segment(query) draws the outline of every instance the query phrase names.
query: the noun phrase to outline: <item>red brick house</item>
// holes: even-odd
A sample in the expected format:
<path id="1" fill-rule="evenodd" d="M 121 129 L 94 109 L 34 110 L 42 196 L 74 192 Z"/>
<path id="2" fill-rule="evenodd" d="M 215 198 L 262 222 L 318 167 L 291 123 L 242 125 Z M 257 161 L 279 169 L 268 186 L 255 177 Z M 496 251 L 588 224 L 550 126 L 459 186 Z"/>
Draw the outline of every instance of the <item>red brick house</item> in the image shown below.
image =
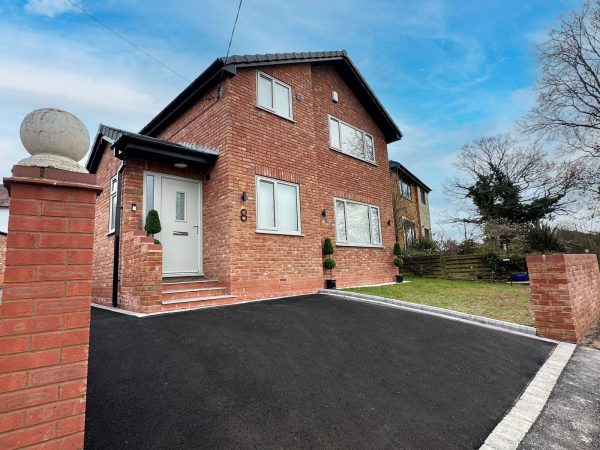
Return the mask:
<path id="1" fill-rule="evenodd" d="M 391 282 L 395 279 L 392 250 L 395 238 L 387 144 L 402 138 L 400 131 L 344 51 L 235 56 L 219 58 L 141 130 L 138 134 L 100 125 L 86 168 L 97 175 L 98 182 L 104 189 L 97 204 L 93 299 L 97 303 L 143 312 L 221 304 L 255 299 L 315 292 L 324 282 L 322 247 L 324 238 L 331 237 L 336 245 L 334 274 L 339 287 Z M 146 214 L 151 208 L 159 212 L 162 225 L 158 246 L 143 230 Z"/>

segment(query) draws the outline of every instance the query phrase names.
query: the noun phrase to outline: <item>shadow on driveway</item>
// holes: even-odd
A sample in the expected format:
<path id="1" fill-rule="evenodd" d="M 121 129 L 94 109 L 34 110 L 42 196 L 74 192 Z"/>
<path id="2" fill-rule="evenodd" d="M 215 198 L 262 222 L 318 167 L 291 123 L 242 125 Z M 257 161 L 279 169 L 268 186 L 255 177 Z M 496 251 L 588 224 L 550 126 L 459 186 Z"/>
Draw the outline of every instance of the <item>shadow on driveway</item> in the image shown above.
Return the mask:
<path id="1" fill-rule="evenodd" d="M 322 295 L 313 295 L 143 318 L 94 309 L 92 317 L 86 425 L 86 449 L 262 448 L 356 448 L 457 449 L 478 448 L 511 406 L 555 346 L 550 343 L 431 316 Z"/>

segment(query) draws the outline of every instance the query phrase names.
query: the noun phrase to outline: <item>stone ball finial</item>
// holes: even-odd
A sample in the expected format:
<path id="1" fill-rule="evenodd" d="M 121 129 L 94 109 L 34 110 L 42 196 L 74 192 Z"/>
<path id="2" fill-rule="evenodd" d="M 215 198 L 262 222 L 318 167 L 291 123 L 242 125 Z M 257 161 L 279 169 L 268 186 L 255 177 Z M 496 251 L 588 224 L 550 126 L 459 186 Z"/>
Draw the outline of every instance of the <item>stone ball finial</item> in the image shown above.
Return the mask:
<path id="1" fill-rule="evenodd" d="M 51 108 L 41 108 L 30 113 L 23 119 L 20 129 L 20 135 L 23 145 L 32 156 L 21 161 L 17 164 L 26 166 L 49 167 L 78 172 L 88 172 L 77 162 L 84 157 L 89 147 L 90 139 L 88 131 L 84 124 L 73 114 L 59 109 Z"/>

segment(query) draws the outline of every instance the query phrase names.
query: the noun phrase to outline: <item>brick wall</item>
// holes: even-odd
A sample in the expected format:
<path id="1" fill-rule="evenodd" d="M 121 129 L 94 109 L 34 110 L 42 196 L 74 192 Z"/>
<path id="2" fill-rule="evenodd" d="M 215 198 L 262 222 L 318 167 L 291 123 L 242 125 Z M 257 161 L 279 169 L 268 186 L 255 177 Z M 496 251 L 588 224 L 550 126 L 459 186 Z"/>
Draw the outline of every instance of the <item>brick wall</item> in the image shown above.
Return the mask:
<path id="1" fill-rule="evenodd" d="M 93 250 L 94 208 L 97 193 L 94 176 L 47 169 L 42 180 L 39 168 L 16 166 L 13 170 L 14 178 L 4 180 L 11 190 L 9 229 L 6 258 L 5 281 L 0 309 L 0 449 L 31 447 L 37 449 L 82 448 L 84 427 Z"/>
<path id="2" fill-rule="evenodd" d="M 531 282 L 532 310 L 538 335 L 549 338 L 572 342 L 578 342 L 595 322 L 600 319 L 600 274 L 596 255 L 590 254 L 562 254 L 560 255 L 544 255 L 527 257 L 527 265 Z"/>
<path id="3" fill-rule="evenodd" d="M 4 234 L 0 234 L 0 287 L 3 285 L 4 279 L 5 257 L 6 249 L 6 244 L 7 236 Z"/>
<path id="4" fill-rule="evenodd" d="M 123 266 L 128 268 L 121 274 L 120 307 L 129 310 L 140 312 L 154 312 L 160 304 L 162 293 L 162 246 L 154 243 L 154 238 L 147 236 L 145 230 L 129 231 L 123 235 L 123 248 L 121 256 Z"/>

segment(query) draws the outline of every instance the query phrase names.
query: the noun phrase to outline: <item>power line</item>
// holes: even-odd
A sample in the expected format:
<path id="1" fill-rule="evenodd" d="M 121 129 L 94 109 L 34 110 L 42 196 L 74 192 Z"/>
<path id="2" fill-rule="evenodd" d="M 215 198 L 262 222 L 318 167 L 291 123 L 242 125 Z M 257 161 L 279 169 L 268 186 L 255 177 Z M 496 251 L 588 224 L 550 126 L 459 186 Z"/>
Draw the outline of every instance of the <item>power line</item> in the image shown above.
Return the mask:
<path id="1" fill-rule="evenodd" d="M 170 135 L 166 140 L 170 139 L 194 121 L 203 114 L 215 104 L 221 97 L 221 83 L 224 71 L 221 69 L 219 80 L 217 84 L 217 89 L 216 98 L 214 102 L 192 118 L 179 128 L 172 133 Z M 226 54 L 225 62 L 226 64 L 228 58 L 232 42 L 234 35 L 240 12 L 243 0 L 240 0 L 237 11 L 234 23 L 232 29 Z M 203 98 L 202 100 L 212 100 L 212 96 L 207 97 Z"/>
<path id="2" fill-rule="evenodd" d="M 137 50 L 153 60 L 189 84 L 190 81 L 145 50 L 137 45 L 133 42 L 120 33 L 103 22 L 90 12 L 85 9 L 76 2 L 71 0 L 67 0 L 69 3 L 78 9 L 83 13 L 114 34 L 126 42 Z M 239 9 L 238 12 L 239 15 Z"/>

